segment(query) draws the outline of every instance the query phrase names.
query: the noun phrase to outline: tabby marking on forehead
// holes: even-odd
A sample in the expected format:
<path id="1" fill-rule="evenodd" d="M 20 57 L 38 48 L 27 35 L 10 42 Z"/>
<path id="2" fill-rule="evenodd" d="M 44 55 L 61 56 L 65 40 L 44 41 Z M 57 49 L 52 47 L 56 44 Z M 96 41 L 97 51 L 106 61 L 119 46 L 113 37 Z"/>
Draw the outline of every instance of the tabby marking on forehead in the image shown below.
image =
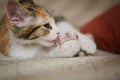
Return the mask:
<path id="1" fill-rule="evenodd" d="M 28 13 L 33 14 L 36 16 L 39 16 L 49 21 L 50 19 L 50 17 L 48 13 L 42 8 L 40 8 L 42 7 L 34 4 L 32 4 L 25 2 L 27 3 L 22 4 L 23 9 L 25 9 Z"/>

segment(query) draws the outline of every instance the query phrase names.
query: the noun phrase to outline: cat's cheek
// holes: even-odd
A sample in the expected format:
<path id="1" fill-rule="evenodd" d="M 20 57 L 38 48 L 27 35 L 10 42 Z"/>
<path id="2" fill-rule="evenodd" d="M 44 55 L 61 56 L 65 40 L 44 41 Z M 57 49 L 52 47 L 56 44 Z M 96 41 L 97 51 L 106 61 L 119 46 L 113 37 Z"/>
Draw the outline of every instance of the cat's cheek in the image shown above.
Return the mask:
<path id="1" fill-rule="evenodd" d="M 40 41 L 39 40 L 38 44 L 48 47 L 52 46 L 56 43 L 52 42 L 51 43 L 44 40 Z"/>
<path id="2" fill-rule="evenodd" d="M 51 30 L 49 34 L 46 36 L 41 39 L 43 39 L 49 41 L 55 40 L 57 37 L 57 33 L 55 31 Z"/>
<path id="3" fill-rule="evenodd" d="M 48 46 L 52 46 L 56 43 L 53 41 L 55 41 L 57 37 L 57 33 L 55 31 L 51 31 L 48 35 L 42 38 L 38 41 L 38 43 L 44 46 L 50 47 Z"/>

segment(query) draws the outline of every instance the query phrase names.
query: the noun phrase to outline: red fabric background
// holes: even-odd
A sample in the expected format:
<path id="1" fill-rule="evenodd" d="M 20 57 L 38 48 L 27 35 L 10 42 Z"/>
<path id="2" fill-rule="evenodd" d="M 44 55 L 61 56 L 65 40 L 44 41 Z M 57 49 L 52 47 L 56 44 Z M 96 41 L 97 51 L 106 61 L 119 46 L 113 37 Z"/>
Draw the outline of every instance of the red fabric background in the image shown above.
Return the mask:
<path id="1" fill-rule="evenodd" d="M 109 51 L 114 52 L 120 53 L 120 4 L 118 4 L 99 16 L 95 18 L 91 21 L 85 25 L 81 28 L 80 29 L 81 32 L 87 34 L 85 33 L 90 33 L 92 34 L 94 38 L 98 48 L 101 49 Z"/>

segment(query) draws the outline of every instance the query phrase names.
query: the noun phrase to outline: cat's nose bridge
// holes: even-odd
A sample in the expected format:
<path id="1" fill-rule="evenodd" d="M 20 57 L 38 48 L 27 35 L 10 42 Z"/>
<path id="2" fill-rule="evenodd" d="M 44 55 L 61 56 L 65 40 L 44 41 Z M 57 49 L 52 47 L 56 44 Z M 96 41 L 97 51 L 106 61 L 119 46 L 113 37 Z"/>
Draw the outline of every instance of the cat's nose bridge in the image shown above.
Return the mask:
<path id="1" fill-rule="evenodd" d="M 56 41 L 59 41 L 60 43 L 60 33 L 58 31 Z"/>
<path id="2" fill-rule="evenodd" d="M 57 36 L 58 38 L 60 35 L 60 31 L 56 32 Z"/>

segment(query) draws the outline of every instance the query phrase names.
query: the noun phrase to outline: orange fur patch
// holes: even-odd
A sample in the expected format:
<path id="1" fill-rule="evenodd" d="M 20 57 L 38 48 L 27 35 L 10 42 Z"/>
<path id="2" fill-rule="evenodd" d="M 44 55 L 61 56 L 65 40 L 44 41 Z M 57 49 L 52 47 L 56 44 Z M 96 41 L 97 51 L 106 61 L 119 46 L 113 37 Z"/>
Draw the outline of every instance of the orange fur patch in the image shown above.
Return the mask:
<path id="1" fill-rule="evenodd" d="M 10 46 L 10 36 L 8 30 L 14 31 L 13 32 L 17 29 L 17 26 L 15 26 L 11 25 L 8 18 L 6 16 L 1 23 L 0 26 L 1 27 L 0 32 L 0 50 L 4 55 L 8 55 Z M 26 33 L 30 33 L 30 35 L 28 36 L 28 40 L 31 40 L 39 37 L 40 38 L 49 34 L 50 30 L 45 28 L 45 27 L 40 24 L 40 27 L 39 27 L 35 29 L 35 27 L 36 27 L 38 26 L 34 26 L 34 25 L 30 27 L 29 26 L 27 27 L 21 27 L 24 28 L 20 30 L 22 31 L 17 30 L 19 31 L 16 31 L 16 33 L 14 33 L 14 36 L 19 39 L 21 39 L 20 36 L 22 37 L 23 36 L 22 40 L 23 38 L 24 40 L 24 36 L 28 35 Z M 20 4 L 18 2 L 19 7 L 21 7 L 24 11 L 28 13 L 28 14 L 32 16 L 39 17 L 43 18 L 43 19 L 47 21 L 45 22 L 50 22 L 50 17 L 45 10 L 40 7 L 36 5 L 36 6 L 32 7 L 32 9 L 34 10 L 30 11 L 27 9 L 30 8 L 32 4 L 28 3 Z M 35 14 L 33 15 L 30 14 Z"/>

